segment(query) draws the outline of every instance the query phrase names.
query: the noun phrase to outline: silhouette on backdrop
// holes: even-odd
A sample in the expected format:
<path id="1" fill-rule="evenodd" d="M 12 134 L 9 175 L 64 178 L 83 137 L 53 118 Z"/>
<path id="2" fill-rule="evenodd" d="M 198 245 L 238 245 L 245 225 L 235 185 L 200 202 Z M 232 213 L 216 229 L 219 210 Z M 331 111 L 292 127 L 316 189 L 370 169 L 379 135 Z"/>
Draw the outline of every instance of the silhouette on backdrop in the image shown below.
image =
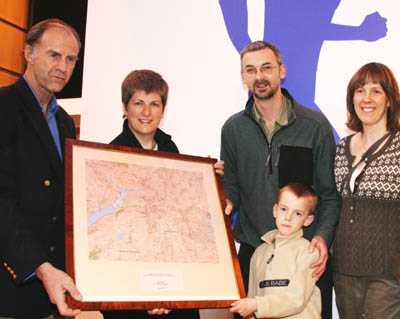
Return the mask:
<path id="1" fill-rule="evenodd" d="M 386 19 L 377 12 L 367 15 L 359 26 L 350 26 L 335 24 L 331 22 L 334 12 L 340 4 L 340 0 L 319 1 L 315 0 L 265 0 L 264 31 L 263 40 L 273 43 L 281 50 L 284 62 L 287 67 L 288 72 L 283 84 L 300 103 L 321 112 L 320 108 L 314 103 L 315 95 L 316 75 L 320 51 L 324 41 L 340 41 L 353 40 L 376 41 L 387 35 Z M 247 0 L 219 0 L 228 34 L 236 50 L 240 53 L 245 46 L 251 42 L 248 32 Z M 334 131 L 336 141 L 340 140 L 338 134 Z"/>

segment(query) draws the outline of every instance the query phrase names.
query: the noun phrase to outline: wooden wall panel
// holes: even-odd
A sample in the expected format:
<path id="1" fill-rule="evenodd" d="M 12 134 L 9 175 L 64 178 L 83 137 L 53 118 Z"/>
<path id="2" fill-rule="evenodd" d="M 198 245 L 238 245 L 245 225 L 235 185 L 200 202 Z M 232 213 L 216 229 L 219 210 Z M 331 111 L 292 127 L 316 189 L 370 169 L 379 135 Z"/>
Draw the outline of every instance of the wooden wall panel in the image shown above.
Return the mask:
<path id="1" fill-rule="evenodd" d="M 0 48 L 1 46 L 0 55 L 0 67 L 19 73 L 23 73 L 24 68 L 24 64 L 23 59 L 21 55 L 23 49 L 26 33 L 9 25 L 1 21 L 0 22 Z"/>
<path id="2" fill-rule="evenodd" d="M 0 70 L 0 87 L 9 85 L 15 82 L 18 77 L 10 74 L 6 72 Z"/>
<path id="3" fill-rule="evenodd" d="M 18 26 L 24 29 L 27 29 L 28 12 L 29 0 L 0 0 L 0 17 L 5 20 Z"/>
<path id="4" fill-rule="evenodd" d="M 74 122 L 76 131 L 76 137 L 79 141 L 80 137 L 80 126 L 81 120 L 81 116 L 80 114 L 78 115 L 70 115 L 72 118 Z"/>

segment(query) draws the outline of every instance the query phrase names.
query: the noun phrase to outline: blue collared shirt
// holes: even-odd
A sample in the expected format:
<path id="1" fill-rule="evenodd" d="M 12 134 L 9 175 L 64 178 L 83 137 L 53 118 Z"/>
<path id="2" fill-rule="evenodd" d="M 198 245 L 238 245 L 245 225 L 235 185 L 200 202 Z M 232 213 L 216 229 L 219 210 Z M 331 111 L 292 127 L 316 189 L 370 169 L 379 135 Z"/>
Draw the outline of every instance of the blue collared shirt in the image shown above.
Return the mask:
<path id="1" fill-rule="evenodd" d="M 23 77 L 27 84 L 31 90 L 37 101 L 41 107 L 43 114 L 44 115 L 56 146 L 61 159 L 63 159 L 62 154 L 61 145 L 59 135 L 59 131 L 56 119 L 56 114 L 59 109 L 55 95 L 53 94 L 49 102 L 47 109 L 47 115 L 46 117 L 46 112 L 40 102 L 37 96 L 26 77 L 25 78 L 25 74 Z"/>

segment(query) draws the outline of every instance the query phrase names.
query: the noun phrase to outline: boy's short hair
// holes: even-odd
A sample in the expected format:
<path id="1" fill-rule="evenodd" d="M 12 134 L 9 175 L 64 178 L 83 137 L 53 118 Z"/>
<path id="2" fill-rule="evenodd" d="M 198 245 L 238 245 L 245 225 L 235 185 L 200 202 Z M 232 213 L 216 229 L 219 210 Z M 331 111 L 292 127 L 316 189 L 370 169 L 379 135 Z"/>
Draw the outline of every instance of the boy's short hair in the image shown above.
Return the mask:
<path id="1" fill-rule="evenodd" d="M 313 215 L 318 202 L 318 198 L 313 189 L 310 187 L 304 184 L 297 182 L 291 182 L 293 183 L 289 183 L 282 188 L 279 192 L 278 196 L 277 203 L 279 203 L 281 196 L 281 194 L 285 191 L 289 191 L 293 193 L 297 198 L 303 198 L 308 200 L 309 206 L 309 215 Z"/>

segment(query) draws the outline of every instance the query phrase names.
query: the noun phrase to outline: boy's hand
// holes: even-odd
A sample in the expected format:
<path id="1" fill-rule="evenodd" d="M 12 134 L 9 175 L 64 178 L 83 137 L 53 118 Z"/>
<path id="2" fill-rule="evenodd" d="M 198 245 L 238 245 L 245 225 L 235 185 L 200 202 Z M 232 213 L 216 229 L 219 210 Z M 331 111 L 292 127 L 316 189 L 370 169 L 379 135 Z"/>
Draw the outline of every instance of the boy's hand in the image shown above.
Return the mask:
<path id="1" fill-rule="evenodd" d="M 317 282 L 324 272 L 325 271 L 328 258 L 328 250 L 326 244 L 324 240 L 321 236 L 314 236 L 309 247 L 309 253 L 312 253 L 315 249 L 316 247 L 319 251 L 319 259 L 309 267 L 311 268 L 318 267 L 313 273 L 312 276 L 316 278 Z"/>
<path id="2" fill-rule="evenodd" d="M 147 314 L 154 315 L 160 315 L 167 314 L 172 310 L 161 308 L 159 309 L 157 308 L 154 309 L 146 311 L 149 313 Z"/>
<path id="3" fill-rule="evenodd" d="M 231 304 L 230 312 L 234 312 L 238 313 L 243 317 L 245 317 L 257 311 L 257 304 L 256 299 L 252 298 L 245 298 L 237 301 Z"/>

